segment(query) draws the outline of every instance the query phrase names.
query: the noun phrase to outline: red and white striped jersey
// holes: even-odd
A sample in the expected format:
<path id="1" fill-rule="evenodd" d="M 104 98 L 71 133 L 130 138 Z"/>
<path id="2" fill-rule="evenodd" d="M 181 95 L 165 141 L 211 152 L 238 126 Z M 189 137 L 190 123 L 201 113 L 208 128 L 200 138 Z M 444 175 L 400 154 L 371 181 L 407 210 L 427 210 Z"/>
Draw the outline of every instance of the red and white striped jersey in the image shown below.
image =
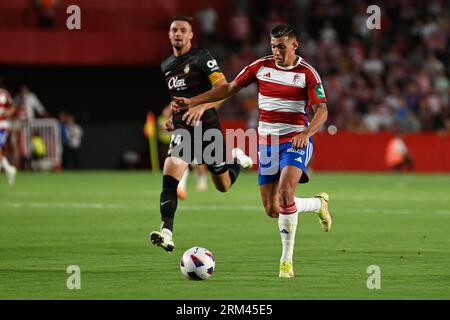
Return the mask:
<path id="1" fill-rule="evenodd" d="M 12 100 L 10 95 L 8 91 L 4 89 L 0 88 L 0 129 L 5 129 L 8 127 L 8 123 L 6 121 L 6 112 L 8 108 L 12 105 Z"/>
<path id="2" fill-rule="evenodd" d="M 316 70 L 300 57 L 294 66 L 286 67 L 278 66 L 272 56 L 268 56 L 260 59 L 245 67 L 238 75 L 235 79 L 236 83 L 241 87 L 245 87 L 256 81 L 258 84 L 258 100 L 260 116 L 259 121 L 258 132 L 262 141 L 266 141 L 273 135 L 279 135 L 279 143 L 288 142 L 297 134 L 305 129 L 308 124 L 307 120 L 306 111 L 307 106 L 327 102 L 320 77 Z"/>

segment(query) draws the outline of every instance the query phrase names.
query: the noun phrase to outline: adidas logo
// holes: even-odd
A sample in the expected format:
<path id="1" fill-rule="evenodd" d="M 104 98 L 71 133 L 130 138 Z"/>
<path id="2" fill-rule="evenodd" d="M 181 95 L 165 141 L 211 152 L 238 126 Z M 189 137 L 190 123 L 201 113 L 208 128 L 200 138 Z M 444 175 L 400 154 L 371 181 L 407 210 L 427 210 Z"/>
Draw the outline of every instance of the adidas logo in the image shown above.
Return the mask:
<path id="1" fill-rule="evenodd" d="M 265 76 L 263 77 L 270 78 L 271 77 L 270 72 L 268 72 L 262 76 Z"/>
<path id="2" fill-rule="evenodd" d="M 283 228 L 283 229 L 280 230 L 280 233 L 285 234 L 289 234 L 289 232 L 287 230 Z"/>

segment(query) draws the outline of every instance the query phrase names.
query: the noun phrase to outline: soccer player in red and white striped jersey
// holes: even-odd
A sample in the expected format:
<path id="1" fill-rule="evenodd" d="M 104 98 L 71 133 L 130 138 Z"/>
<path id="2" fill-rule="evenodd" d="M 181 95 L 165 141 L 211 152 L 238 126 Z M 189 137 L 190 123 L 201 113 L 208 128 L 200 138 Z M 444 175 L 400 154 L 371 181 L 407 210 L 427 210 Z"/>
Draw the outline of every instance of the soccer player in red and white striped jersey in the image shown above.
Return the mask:
<path id="1" fill-rule="evenodd" d="M 299 43 L 296 31 L 292 26 L 282 24 L 276 26 L 271 32 L 271 46 L 273 55 L 262 58 L 245 67 L 233 81 L 219 86 L 207 92 L 191 98 L 174 97 L 174 102 L 185 108 L 190 108 L 203 103 L 217 101 L 227 98 L 238 91 L 254 82 L 258 83 L 258 95 L 260 116 L 258 129 L 259 139 L 259 181 L 261 197 L 266 213 L 271 217 L 278 217 L 278 221 L 283 250 L 280 262 L 280 277 L 287 278 L 294 277 L 293 262 L 293 253 L 298 216 L 298 212 L 312 212 L 317 214 L 322 228 L 326 231 L 330 230 L 332 219 L 328 209 L 329 195 L 323 192 L 313 198 L 295 198 L 296 184 L 308 182 L 307 165 L 313 153 L 313 145 L 311 137 L 325 124 L 328 114 L 325 95 L 320 76 L 305 60 L 296 54 Z M 308 105 L 316 113 L 309 124 L 306 112 Z"/>
<path id="2" fill-rule="evenodd" d="M 4 89 L 0 88 L 0 172 L 2 168 L 5 171 L 9 185 L 13 185 L 14 184 L 17 171 L 15 167 L 9 164 L 8 160 L 4 154 L 3 149 L 6 143 L 10 126 L 7 118 L 14 114 L 15 110 L 12 104 L 12 100 L 10 95 L 8 91 Z"/>

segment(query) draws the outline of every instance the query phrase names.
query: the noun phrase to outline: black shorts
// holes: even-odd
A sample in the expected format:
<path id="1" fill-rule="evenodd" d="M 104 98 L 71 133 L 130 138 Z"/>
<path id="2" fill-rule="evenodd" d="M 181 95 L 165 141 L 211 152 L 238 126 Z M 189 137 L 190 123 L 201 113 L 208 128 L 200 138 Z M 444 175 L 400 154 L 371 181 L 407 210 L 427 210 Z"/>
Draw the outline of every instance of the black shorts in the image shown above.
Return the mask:
<path id="1" fill-rule="evenodd" d="M 194 127 L 190 126 L 184 126 L 175 124 L 175 129 L 172 134 L 167 156 L 180 158 L 189 164 L 206 164 L 211 172 L 215 174 L 223 173 L 226 169 L 226 145 L 225 141 L 218 117 L 207 121 L 202 121 L 199 125 Z"/>

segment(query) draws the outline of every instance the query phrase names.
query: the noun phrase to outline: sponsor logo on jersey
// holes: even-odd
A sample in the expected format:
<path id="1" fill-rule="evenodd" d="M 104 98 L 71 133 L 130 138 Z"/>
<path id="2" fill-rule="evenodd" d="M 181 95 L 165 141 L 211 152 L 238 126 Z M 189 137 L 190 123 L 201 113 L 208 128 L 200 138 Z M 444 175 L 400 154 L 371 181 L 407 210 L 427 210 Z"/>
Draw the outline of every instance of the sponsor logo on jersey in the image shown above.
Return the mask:
<path id="1" fill-rule="evenodd" d="M 218 64 L 216 60 L 214 59 L 207 61 L 207 67 L 211 69 L 219 67 L 218 66 Z"/>
<path id="2" fill-rule="evenodd" d="M 175 89 L 180 89 L 184 87 L 186 87 L 185 80 L 184 78 L 179 79 L 178 76 L 176 76 L 171 78 L 170 78 L 168 82 L 168 86 L 170 90 Z"/>
<path id="3" fill-rule="evenodd" d="M 294 87 L 305 88 L 306 84 L 305 74 L 301 73 L 283 70 L 278 70 L 271 67 L 266 66 L 262 66 L 256 73 L 257 78 L 263 81 L 284 85 L 291 87 L 294 86 Z"/>
<path id="4" fill-rule="evenodd" d="M 320 99 L 323 98 L 325 98 L 325 95 L 324 90 L 322 84 L 317 84 L 315 87 L 317 97 Z"/>

